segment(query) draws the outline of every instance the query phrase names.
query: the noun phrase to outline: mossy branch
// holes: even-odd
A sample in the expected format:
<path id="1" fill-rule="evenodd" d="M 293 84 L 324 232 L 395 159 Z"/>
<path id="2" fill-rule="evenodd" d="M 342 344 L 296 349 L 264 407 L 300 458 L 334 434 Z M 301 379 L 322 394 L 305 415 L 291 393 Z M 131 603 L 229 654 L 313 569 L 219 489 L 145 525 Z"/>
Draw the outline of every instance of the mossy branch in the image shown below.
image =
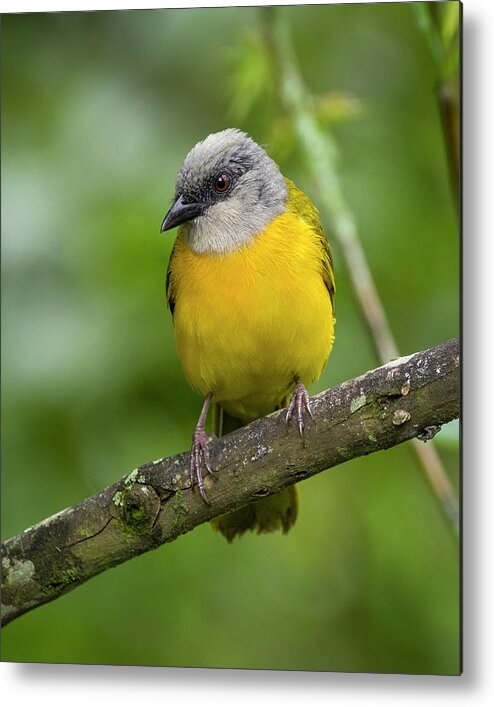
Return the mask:
<path id="1" fill-rule="evenodd" d="M 2 546 L 2 617 L 4 625 L 21 615 L 68 592 L 92 577 L 133 557 L 172 541 L 200 524 L 351 459 L 393 446 L 415 437 L 427 442 L 443 424 L 459 416 L 459 342 L 455 339 L 422 352 L 394 360 L 383 366 L 312 397 L 313 422 L 308 423 L 305 443 L 301 442 L 296 425 L 286 425 L 283 411 L 276 412 L 211 443 L 211 461 L 216 474 L 205 479 L 209 505 L 204 502 L 196 487 L 191 488 L 188 474 L 189 452 L 145 464 L 96 495 L 58 513 L 6 541 Z"/>

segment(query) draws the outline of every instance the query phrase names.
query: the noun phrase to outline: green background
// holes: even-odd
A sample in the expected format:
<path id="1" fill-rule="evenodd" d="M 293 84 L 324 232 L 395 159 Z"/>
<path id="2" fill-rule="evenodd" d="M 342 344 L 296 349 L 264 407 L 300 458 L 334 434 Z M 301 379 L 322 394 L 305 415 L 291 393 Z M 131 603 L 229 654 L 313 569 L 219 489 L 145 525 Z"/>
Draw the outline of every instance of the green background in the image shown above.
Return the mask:
<path id="1" fill-rule="evenodd" d="M 159 226 L 173 196 L 175 174 L 190 147 L 209 133 L 235 124 L 264 144 L 274 136 L 268 100 L 238 118 L 247 97 L 239 68 L 246 48 L 260 40 L 260 12 L 256 7 L 3 16 L 2 26 L 2 537 L 7 537 L 103 488 L 144 462 L 187 449 L 202 401 L 186 385 L 176 356 L 171 318 L 165 306 L 164 279 L 174 233 L 159 234 Z M 345 464 L 301 484 L 301 513 L 289 535 L 247 536 L 229 545 L 206 524 L 161 548 L 96 577 L 73 592 L 18 619 L 2 633 L 2 660 L 380 672 L 457 673 L 459 669 L 459 552 L 455 542 L 408 445 Z M 314 94 L 343 90 L 361 101 L 360 115 L 331 126 L 338 145 L 341 181 L 401 352 L 411 353 L 459 334 L 459 253 L 458 230 L 434 88 L 436 73 L 429 46 L 408 3 L 392 4 L 280 8 L 290 24 L 303 75 Z M 378 363 L 351 289 L 339 249 L 333 244 L 337 281 L 337 322 L 334 352 L 313 393 L 360 374 Z M 435 438 L 453 485 L 458 486 L 458 427 L 451 423 Z M 276 156 L 284 173 L 311 195 L 312 186 L 297 153 L 284 154 L 279 148 Z M 331 243 L 331 225 L 324 223 Z"/>

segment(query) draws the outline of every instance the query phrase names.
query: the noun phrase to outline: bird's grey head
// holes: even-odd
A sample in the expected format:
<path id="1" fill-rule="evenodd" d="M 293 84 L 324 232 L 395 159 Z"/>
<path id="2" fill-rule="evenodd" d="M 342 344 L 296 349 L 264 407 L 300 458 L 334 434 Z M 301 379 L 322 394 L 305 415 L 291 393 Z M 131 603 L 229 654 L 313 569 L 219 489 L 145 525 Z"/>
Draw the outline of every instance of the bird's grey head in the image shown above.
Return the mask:
<path id="1" fill-rule="evenodd" d="M 248 243 L 268 225 L 272 219 L 284 212 L 287 198 L 287 189 L 285 181 L 276 164 L 259 145 L 238 129 L 228 129 L 211 135 L 194 146 L 185 159 L 177 177 L 174 203 L 164 220 L 161 228 L 162 232 L 184 223 L 185 234 L 192 249 L 199 253 L 226 253 Z"/>

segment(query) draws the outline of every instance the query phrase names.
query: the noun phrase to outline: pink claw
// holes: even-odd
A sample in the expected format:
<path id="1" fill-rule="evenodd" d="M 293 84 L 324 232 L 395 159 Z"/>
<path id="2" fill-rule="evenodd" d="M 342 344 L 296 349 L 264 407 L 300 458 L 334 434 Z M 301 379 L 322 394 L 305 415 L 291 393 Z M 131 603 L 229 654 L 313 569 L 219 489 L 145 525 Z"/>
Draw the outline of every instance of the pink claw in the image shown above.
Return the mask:
<path id="1" fill-rule="evenodd" d="M 192 489 L 197 482 L 201 496 L 204 501 L 209 504 L 204 485 L 203 476 L 203 468 L 205 467 L 208 473 L 213 475 L 213 471 L 210 464 L 209 445 L 210 438 L 204 430 L 204 426 L 211 399 L 211 395 L 206 397 L 196 428 L 194 431 L 190 456 L 189 474 Z"/>
<path id="2" fill-rule="evenodd" d="M 205 491 L 202 472 L 204 466 L 209 473 L 214 474 L 210 465 L 209 449 L 208 448 L 209 438 L 205 431 L 198 427 L 194 432 L 193 441 L 190 458 L 190 464 L 189 473 L 192 488 L 197 481 L 201 495 L 205 502 L 209 503 Z"/>
<path id="3" fill-rule="evenodd" d="M 304 421 L 304 411 L 308 413 L 312 420 L 314 420 L 310 405 L 310 399 L 307 391 L 304 385 L 301 381 L 297 381 L 287 411 L 285 421 L 288 424 L 295 411 L 298 423 L 299 432 L 302 439 L 304 438 L 304 430 L 305 426 Z"/>

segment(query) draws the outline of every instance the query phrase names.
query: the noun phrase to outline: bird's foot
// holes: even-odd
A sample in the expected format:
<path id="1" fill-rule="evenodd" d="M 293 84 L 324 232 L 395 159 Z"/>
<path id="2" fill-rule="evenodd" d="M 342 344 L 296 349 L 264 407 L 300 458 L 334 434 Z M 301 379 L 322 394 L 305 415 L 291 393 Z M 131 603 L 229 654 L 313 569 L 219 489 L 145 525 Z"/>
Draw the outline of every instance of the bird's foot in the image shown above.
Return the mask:
<path id="1" fill-rule="evenodd" d="M 208 436 L 203 427 L 199 424 L 193 433 L 189 472 L 192 489 L 195 483 L 197 483 L 201 495 L 205 502 L 209 504 L 204 485 L 203 474 L 204 467 L 210 475 L 215 475 L 210 465 L 209 444 L 213 436 Z"/>
<path id="2" fill-rule="evenodd" d="M 297 381 L 287 411 L 285 421 L 288 424 L 292 416 L 296 415 L 300 436 L 303 440 L 305 427 L 304 418 L 304 413 L 307 413 L 314 421 L 310 405 L 310 399 L 307 391 L 304 385 L 301 381 Z"/>

